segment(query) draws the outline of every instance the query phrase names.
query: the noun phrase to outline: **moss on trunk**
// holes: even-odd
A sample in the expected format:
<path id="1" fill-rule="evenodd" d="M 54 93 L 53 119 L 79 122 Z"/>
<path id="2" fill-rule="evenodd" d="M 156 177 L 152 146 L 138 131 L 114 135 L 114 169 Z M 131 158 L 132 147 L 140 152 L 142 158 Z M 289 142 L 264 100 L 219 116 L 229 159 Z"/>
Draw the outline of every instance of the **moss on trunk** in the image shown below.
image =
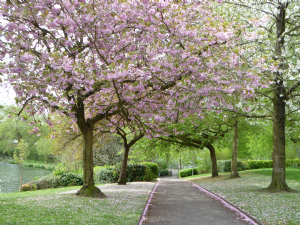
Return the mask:
<path id="1" fill-rule="evenodd" d="M 81 189 L 75 194 L 82 197 L 102 198 L 105 198 L 105 196 L 101 191 L 100 189 L 93 185 L 87 186 L 89 185 L 83 185 Z"/>

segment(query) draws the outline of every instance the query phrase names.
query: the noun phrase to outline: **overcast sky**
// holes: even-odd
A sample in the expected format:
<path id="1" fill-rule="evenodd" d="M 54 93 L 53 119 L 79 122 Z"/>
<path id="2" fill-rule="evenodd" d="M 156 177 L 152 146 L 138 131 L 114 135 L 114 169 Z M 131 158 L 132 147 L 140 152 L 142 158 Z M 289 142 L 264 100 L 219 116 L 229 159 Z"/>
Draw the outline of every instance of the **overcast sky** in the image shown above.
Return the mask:
<path id="1" fill-rule="evenodd" d="M 0 87 L 0 104 L 3 105 L 1 104 L 10 105 L 14 105 L 15 103 L 14 99 L 15 97 L 15 93 L 11 87 L 9 90 L 4 89 Z"/>

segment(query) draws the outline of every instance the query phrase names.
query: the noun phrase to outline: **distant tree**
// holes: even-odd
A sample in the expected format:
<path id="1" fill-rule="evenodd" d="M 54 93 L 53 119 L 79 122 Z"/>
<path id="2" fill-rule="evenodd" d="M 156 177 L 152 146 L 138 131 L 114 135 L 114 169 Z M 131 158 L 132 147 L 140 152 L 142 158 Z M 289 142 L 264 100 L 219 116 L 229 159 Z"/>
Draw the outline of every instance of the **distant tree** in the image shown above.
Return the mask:
<path id="1" fill-rule="evenodd" d="M 20 191 L 22 191 L 22 187 L 23 171 L 23 167 L 26 160 L 30 153 L 29 151 L 29 147 L 27 143 L 22 139 L 21 139 L 17 146 L 15 151 L 14 152 L 13 157 L 20 166 L 20 172 L 21 170 L 20 177 Z"/>

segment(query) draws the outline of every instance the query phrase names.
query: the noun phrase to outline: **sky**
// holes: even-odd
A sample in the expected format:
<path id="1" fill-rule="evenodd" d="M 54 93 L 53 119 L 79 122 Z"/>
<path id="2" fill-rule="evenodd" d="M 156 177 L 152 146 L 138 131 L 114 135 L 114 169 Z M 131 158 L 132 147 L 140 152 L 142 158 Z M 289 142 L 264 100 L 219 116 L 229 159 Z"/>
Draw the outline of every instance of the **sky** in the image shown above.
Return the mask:
<path id="1" fill-rule="evenodd" d="M 14 105 L 15 103 L 14 99 L 16 95 L 15 94 L 15 93 L 12 88 L 9 88 L 8 90 L 1 87 L 0 88 L 0 104 L 3 105 L 3 104 L 8 105 Z"/>

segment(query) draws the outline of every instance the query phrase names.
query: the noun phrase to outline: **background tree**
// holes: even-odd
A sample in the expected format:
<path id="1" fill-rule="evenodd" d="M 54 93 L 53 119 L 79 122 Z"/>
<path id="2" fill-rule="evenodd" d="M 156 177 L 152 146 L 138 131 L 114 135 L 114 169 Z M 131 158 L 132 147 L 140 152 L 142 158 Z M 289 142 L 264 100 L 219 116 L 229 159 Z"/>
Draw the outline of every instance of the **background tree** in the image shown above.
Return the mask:
<path id="1" fill-rule="evenodd" d="M 29 147 L 27 143 L 22 139 L 21 139 L 17 146 L 15 151 L 13 157 L 20 166 L 20 172 L 21 170 L 20 177 L 20 191 L 22 191 L 22 182 L 23 174 L 22 167 L 23 167 L 26 160 L 30 153 L 29 151 Z"/>
<path id="2" fill-rule="evenodd" d="M 18 107 L 12 106 L 5 106 L 1 108 L 0 115 L 1 119 L 0 124 L 0 153 L 7 156 L 12 157 L 16 146 L 18 142 L 22 139 L 29 145 L 29 153 L 30 151 L 29 159 L 35 159 L 44 160 L 44 156 L 39 151 L 37 144 L 41 138 L 47 137 L 49 131 L 47 126 L 40 120 L 42 119 L 38 117 L 33 120 L 29 119 L 28 115 L 24 115 L 21 118 L 16 115 L 17 110 L 18 112 Z"/>
<path id="3" fill-rule="evenodd" d="M 299 104 L 298 95 L 300 82 L 298 77 L 299 71 L 299 63 L 298 59 L 299 53 L 299 35 L 300 22 L 298 18 L 300 14 L 299 7 L 299 1 L 295 0 L 259 1 L 254 0 L 250 1 L 223 1 L 230 4 L 229 8 L 236 13 L 231 15 L 237 16 L 240 20 L 245 22 L 248 35 L 239 43 L 247 47 L 249 59 L 253 61 L 258 60 L 263 63 L 271 59 L 275 67 L 271 73 L 263 73 L 265 78 L 271 81 L 268 88 L 257 91 L 260 98 L 265 98 L 269 101 L 270 111 L 273 118 L 273 152 L 272 156 L 273 162 L 273 169 L 272 180 L 267 190 L 274 192 L 281 191 L 292 191 L 287 185 L 285 178 L 285 130 L 286 117 L 299 108 Z"/>

